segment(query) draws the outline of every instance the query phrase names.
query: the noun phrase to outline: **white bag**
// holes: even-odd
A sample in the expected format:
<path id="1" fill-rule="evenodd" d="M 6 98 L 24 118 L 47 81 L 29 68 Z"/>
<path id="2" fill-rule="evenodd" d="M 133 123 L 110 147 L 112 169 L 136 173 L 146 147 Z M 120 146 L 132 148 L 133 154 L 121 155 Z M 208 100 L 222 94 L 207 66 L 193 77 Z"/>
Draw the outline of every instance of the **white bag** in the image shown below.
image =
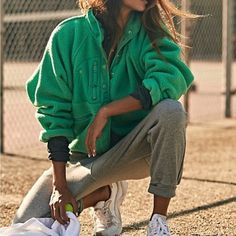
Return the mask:
<path id="1" fill-rule="evenodd" d="M 76 216 L 72 213 L 71 212 L 67 212 L 67 214 L 70 219 L 70 221 L 68 225 L 62 225 L 57 221 L 55 221 L 51 218 L 32 218 L 27 221 L 24 223 L 20 223 L 14 224 L 9 227 L 6 227 L 0 228 L 0 236 L 79 236 L 80 232 L 80 224 Z"/>

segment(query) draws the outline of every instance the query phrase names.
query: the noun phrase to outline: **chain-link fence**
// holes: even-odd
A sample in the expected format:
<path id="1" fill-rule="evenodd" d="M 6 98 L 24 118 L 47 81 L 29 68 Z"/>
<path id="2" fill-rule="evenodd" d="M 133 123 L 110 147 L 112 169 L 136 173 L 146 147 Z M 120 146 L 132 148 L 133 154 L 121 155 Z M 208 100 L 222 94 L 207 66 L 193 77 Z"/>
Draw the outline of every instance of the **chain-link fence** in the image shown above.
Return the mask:
<path id="1" fill-rule="evenodd" d="M 224 0 L 213 0 L 209 1 L 201 0 L 192 0 L 188 2 L 191 12 L 205 16 L 190 22 L 190 44 L 192 48 L 189 52 L 191 68 L 195 76 L 194 92 L 190 94 L 189 105 L 190 122 L 198 121 L 197 122 L 219 119 L 223 118 L 225 114 L 225 85 L 224 70 L 222 58 L 222 42 L 223 44 L 222 35 L 223 30 L 222 27 L 222 23 L 223 5 L 228 3 Z M 233 96 L 236 85 L 236 79 L 234 75 L 236 75 L 236 64 L 234 63 L 232 68 L 233 72 L 232 81 L 232 116 L 236 116 L 236 100 L 235 95 Z M 233 16 L 235 20 L 235 25 L 236 27 L 236 4 Z M 236 37 L 236 28 L 232 26 L 234 38 Z M 234 43 L 234 60 L 236 57 L 236 46 Z"/>
<path id="2" fill-rule="evenodd" d="M 74 0 L 53 0 L 49 1 L 45 0 L 40 1 L 36 0 L 3 0 L 4 17 L 3 15 L 4 37 L 4 69 L 3 73 L 4 77 L 4 101 L 3 105 L 4 125 L 4 152 L 13 154 L 36 157 L 44 155 L 46 148 L 37 140 L 41 128 L 34 117 L 35 110 L 28 100 L 24 88 L 25 82 L 33 72 L 42 56 L 46 43 L 52 30 L 59 22 L 65 18 L 79 13 Z M 191 121 L 199 121 L 222 118 L 224 114 L 224 91 L 222 75 L 222 0 L 189 0 L 190 4 L 190 9 L 195 13 L 208 16 L 191 22 L 191 27 L 190 31 L 192 48 L 189 53 L 192 59 L 191 66 L 196 78 L 196 92 L 191 93 L 190 98 L 190 115 Z M 234 76 L 233 87 L 235 89 L 236 83 Z M 234 99 L 234 107 L 236 107 L 235 98 Z M 234 64 L 234 72 L 236 69 Z"/>
<path id="3" fill-rule="evenodd" d="M 62 20 L 70 16 L 80 14 L 74 0 L 69 0 L 63 1 L 53 0 L 49 1 L 45 0 L 41 1 L 35 0 L 5 0 L 3 4 L 4 11 L 4 15 L 3 19 L 4 23 L 4 99 L 4 111 L 4 152 L 29 156 L 40 156 L 40 153 L 46 151 L 42 144 L 38 140 L 40 129 L 39 125 L 34 117 L 35 110 L 28 100 L 25 91 L 25 82 L 32 74 L 41 58 L 48 39 L 53 28 Z"/>

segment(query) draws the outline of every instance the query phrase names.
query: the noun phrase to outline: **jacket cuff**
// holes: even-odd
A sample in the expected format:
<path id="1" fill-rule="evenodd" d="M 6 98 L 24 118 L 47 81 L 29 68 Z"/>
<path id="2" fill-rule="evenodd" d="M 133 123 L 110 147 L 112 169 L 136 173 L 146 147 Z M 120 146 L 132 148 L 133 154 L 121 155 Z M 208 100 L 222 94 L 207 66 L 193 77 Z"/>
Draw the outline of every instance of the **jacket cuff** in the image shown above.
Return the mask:
<path id="1" fill-rule="evenodd" d="M 157 82 L 153 79 L 144 79 L 143 82 L 143 86 L 150 91 L 149 92 L 149 93 L 151 97 L 152 102 L 152 106 L 156 105 L 156 104 L 162 100 L 160 89 L 160 88 Z"/>
<path id="2" fill-rule="evenodd" d="M 140 100 L 142 106 L 144 110 L 150 110 L 152 107 L 152 101 L 150 93 L 148 89 L 143 86 L 138 86 L 137 90 L 129 95 L 131 96 L 139 100 Z"/>
<path id="3" fill-rule="evenodd" d="M 69 161 L 69 155 L 70 157 L 69 149 L 68 147 L 69 143 L 66 137 L 60 136 L 56 137 L 54 137 L 49 139 L 47 147 L 49 155 L 48 154 L 48 159 L 52 161 L 65 162 Z"/>

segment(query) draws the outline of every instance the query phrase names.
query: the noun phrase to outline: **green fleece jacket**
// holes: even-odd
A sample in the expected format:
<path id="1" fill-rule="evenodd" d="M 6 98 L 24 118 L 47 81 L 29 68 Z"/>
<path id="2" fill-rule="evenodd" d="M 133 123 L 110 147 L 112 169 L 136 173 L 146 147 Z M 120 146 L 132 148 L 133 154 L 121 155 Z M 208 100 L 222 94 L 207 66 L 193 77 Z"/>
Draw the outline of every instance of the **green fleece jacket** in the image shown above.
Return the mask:
<path id="1" fill-rule="evenodd" d="M 30 100 L 37 108 L 36 116 L 43 129 L 40 135 L 40 141 L 47 142 L 51 137 L 63 136 L 70 140 L 70 151 L 78 151 L 86 153 L 85 141 L 87 130 L 101 107 L 106 104 L 124 97 L 135 91 L 137 86 L 144 85 L 150 92 L 153 107 L 162 100 L 169 98 L 177 100 L 186 92 L 193 80 L 193 76 L 189 69 L 180 58 L 181 50 L 177 44 L 167 37 L 160 37 L 157 42 L 160 51 L 159 55 L 151 45 L 149 38 L 141 22 L 140 14 L 135 12 L 131 15 L 127 24 L 113 60 L 109 68 L 106 55 L 102 46 L 104 35 L 103 29 L 91 10 L 87 15 L 75 17 L 65 20 L 56 27 L 49 40 L 41 62 L 33 75 L 27 82 L 27 92 Z M 102 154 L 110 148 L 110 137 L 111 131 L 121 136 L 128 134 L 150 111 L 138 110 L 109 118 L 108 122 L 96 144 L 97 154 Z"/>

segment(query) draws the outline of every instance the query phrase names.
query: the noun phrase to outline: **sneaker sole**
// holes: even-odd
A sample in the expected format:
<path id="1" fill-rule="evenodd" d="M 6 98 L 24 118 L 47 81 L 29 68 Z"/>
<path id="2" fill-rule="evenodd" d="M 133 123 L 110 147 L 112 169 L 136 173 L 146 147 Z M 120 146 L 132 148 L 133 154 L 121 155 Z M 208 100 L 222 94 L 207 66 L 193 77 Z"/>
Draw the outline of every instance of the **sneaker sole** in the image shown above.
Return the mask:
<path id="1" fill-rule="evenodd" d="M 128 183 L 125 181 L 119 181 L 121 182 L 117 182 L 117 193 L 115 197 L 115 202 L 117 202 L 117 204 L 115 204 L 119 207 L 115 207 L 114 205 L 114 209 L 116 213 L 116 215 L 118 215 L 121 220 L 120 210 L 119 208 L 122 204 L 125 198 L 127 191 L 128 187 Z"/>
<path id="2" fill-rule="evenodd" d="M 128 188 L 128 184 L 127 181 L 121 181 L 120 183 L 122 190 L 122 195 L 120 201 L 121 202 L 120 204 L 121 206 L 123 202 L 127 193 Z"/>
<path id="3" fill-rule="evenodd" d="M 117 216 L 118 214 L 121 221 L 121 226 L 122 226 L 122 222 L 121 213 L 120 215 L 120 210 L 119 208 L 122 204 L 125 198 L 127 191 L 128 187 L 128 183 L 125 181 L 121 181 L 117 182 L 117 195 L 115 197 L 116 200 L 114 201 L 117 201 L 117 205 L 120 206 L 114 209 L 116 213 Z M 122 230 L 122 227 L 121 228 L 120 230 L 121 231 L 117 234 L 113 236 L 118 236 L 121 234 Z"/>

